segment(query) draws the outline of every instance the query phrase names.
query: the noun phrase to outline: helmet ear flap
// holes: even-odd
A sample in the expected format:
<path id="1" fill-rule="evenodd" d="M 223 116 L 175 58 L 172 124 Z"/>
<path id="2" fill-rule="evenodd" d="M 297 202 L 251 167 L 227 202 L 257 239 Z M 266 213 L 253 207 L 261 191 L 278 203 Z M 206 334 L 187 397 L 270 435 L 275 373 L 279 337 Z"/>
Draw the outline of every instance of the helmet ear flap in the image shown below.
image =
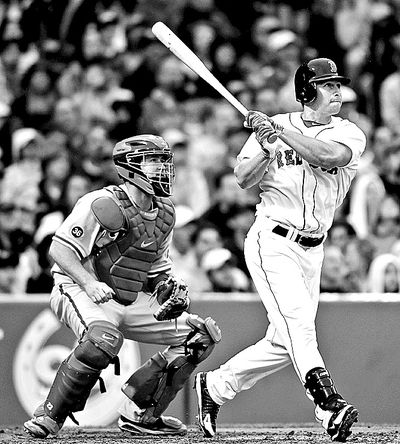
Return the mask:
<path id="1" fill-rule="evenodd" d="M 309 68 L 307 63 L 303 63 L 296 71 L 294 79 L 296 100 L 303 104 L 307 103 L 311 103 L 315 99 L 317 95 L 317 91 L 315 83 L 310 81 L 314 74 Z"/>

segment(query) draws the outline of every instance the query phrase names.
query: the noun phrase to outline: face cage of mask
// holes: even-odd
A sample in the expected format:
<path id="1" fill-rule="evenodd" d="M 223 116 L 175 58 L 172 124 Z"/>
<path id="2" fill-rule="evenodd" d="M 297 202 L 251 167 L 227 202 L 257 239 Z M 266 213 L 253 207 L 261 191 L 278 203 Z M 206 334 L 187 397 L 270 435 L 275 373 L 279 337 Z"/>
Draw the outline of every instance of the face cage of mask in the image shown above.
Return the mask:
<path id="1" fill-rule="evenodd" d="M 138 171 L 145 176 L 154 189 L 157 194 L 167 196 L 171 195 L 173 184 L 175 180 L 175 165 L 171 162 L 172 156 L 165 156 L 165 162 L 146 162 L 144 154 L 141 161 L 132 161 L 138 159 L 138 156 L 133 157 L 127 156 L 127 164 L 131 170 L 132 169 Z M 150 173 L 143 171 L 148 168 L 155 170 L 154 172 Z M 157 193 L 158 189 L 162 193 Z"/>

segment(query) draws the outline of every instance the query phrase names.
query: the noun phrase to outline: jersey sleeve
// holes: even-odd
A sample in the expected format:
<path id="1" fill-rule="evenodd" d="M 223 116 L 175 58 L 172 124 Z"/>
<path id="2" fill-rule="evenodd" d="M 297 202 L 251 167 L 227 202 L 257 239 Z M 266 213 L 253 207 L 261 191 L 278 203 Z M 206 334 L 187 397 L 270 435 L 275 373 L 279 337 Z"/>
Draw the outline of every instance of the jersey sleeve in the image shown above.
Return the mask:
<path id="1" fill-rule="evenodd" d="M 100 229 L 100 225 L 96 220 L 91 210 L 91 204 L 94 199 L 102 195 L 100 192 L 91 192 L 79 199 L 71 212 L 54 234 L 53 240 L 57 241 L 74 251 L 80 260 L 88 256 L 91 252 Z"/>
<path id="2" fill-rule="evenodd" d="M 356 168 L 360 158 L 366 147 L 366 137 L 362 130 L 348 120 L 343 120 L 342 125 L 338 125 L 329 131 L 321 133 L 320 140 L 337 142 L 348 146 L 352 152 L 352 156 L 350 162 L 344 168 Z"/>
<path id="3" fill-rule="evenodd" d="M 243 146 L 237 157 L 238 162 L 246 158 L 252 158 L 260 152 L 262 151 L 260 145 L 256 139 L 255 135 L 256 134 L 252 133 L 247 140 Z"/>

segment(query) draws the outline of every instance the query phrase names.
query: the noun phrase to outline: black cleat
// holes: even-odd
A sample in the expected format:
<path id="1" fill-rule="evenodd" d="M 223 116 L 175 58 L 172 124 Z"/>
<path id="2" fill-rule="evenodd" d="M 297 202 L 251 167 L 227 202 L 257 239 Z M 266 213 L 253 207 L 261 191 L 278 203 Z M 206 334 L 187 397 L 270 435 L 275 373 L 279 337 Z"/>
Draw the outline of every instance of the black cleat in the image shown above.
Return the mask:
<path id="1" fill-rule="evenodd" d="M 348 405 L 339 411 L 333 414 L 329 421 L 327 432 L 329 434 L 333 441 L 345 442 L 352 432 L 350 430 L 353 424 L 358 421 L 358 411 L 353 405 Z"/>
<path id="2" fill-rule="evenodd" d="M 170 435 L 185 435 L 187 432 L 187 428 L 179 419 L 169 416 L 163 416 L 156 418 L 152 418 L 152 421 L 134 421 L 122 415 L 118 420 L 118 425 L 121 430 L 137 435 L 157 435 L 161 436 Z"/>
<path id="3" fill-rule="evenodd" d="M 205 437 L 213 437 L 216 433 L 216 422 L 218 413 L 220 409 L 220 405 L 214 402 L 209 393 L 207 387 L 206 381 L 206 377 L 207 373 L 203 372 L 199 372 L 195 378 L 195 382 L 194 387 L 196 391 L 197 396 L 198 410 L 198 420 L 199 426 L 203 433 Z"/>

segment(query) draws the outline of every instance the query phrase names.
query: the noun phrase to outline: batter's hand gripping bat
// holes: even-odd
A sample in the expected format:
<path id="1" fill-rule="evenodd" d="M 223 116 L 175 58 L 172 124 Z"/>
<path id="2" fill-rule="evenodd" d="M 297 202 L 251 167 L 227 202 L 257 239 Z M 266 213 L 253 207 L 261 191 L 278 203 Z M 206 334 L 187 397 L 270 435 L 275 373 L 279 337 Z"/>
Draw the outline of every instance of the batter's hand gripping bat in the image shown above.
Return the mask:
<path id="1" fill-rule="evenodd" d="M 219 81 L 210 71 L 195 53 L 176 36 L 177 35 L 162 22 L 158 22 L 153 25 L 152 30 L 153 33 L 161 43 L 165 46 L 177 57 L 194 72 L 198 75 L 217 91 L 246 118 L 248 112 L 247 108 L 234 97 Z M 268 143 L 273 143 L 278 137 L 273 133 L 268 139 Z"/>

